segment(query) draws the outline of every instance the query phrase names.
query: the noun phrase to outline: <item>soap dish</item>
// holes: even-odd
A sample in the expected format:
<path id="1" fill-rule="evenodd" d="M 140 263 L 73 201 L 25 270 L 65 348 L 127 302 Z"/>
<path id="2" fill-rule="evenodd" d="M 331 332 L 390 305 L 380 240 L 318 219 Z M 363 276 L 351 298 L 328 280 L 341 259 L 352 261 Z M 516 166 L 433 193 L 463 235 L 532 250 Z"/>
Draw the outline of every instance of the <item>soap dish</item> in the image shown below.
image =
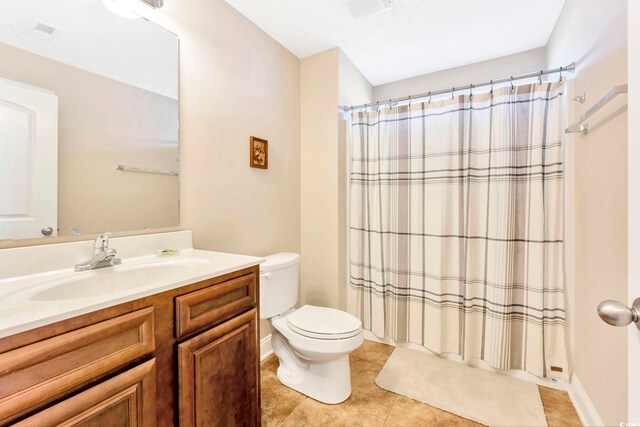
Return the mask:
<path id="1" fill-rule="evenodd" d="M 176 256 L 180 254 L 181 250 L 179 249 L 172 248 L 168 248 L 168 249 L 159 250 L 155 252 L 156 255 L 160 257 L 167 257 Z"/>

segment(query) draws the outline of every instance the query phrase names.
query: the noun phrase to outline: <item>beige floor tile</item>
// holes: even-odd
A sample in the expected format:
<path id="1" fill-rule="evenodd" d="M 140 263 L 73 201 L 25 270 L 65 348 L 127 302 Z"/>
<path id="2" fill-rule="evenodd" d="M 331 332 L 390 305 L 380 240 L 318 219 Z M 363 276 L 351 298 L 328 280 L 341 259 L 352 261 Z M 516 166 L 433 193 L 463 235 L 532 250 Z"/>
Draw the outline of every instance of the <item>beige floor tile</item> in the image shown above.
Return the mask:
<path id="1" fill-rule="evenodd" d="M 279 362 L 277 357 L 273 354 L 261 363 L 261 371 L 264 372 L 269 372 L 273 374 L 273 375 L 277 375 L 277 370 L 279 366 Z"/>
<path id="2" fill-rule="evenodd" d="M 284 422 L 283 427 L 321 426 L 342 427 L 384 427 L 385 420 L 368 413 L 347 406 L 343 404 L 337 405 L 327 405 L 309 398 L 306 398 L 293 412 Z"/>
<path id="3" fill-rule="evenodd" d="M 277 377 L 271 373 L 263 370 L 261 382 L 262 414 L 262 426 L 267 427 L 273 427 L 281 425 L 285 420 L 307 397 L 281 384 Z"/>
<path id="4" fill-rule="evenodd" d="M 395 348 L 395 347 L 371 341 L 365 340 L 363 344 L 350 355 L 356 357 L 357 357 L 379 365 L 384 365 Z"/>
<path id="5" fill-rule="evenodd" d="M 276 357 L 272 356 L 262 363 L 262 422 L 265 427 L 283 426 L 373 426 L 401 427 L 412 426 L 480 426 L 480 424 L 379 388 L 375 383 L 375 379 L 386 361 L 395 348 L 366 340 L 363 345 L 350 356 L 352 383 L 353 390 L 351 397 L 344 403 L 337 405 L 326 405 L 305 396 L 281 384 L 275 375 L 279 364 Z M 539 387 L 549 427 L 580 426 L 580 421 L 567 393 L 544 387 Z"/>
<path id="6" fill-rule="evenodd" d="M 383 366 L 355 357 L 350 358 L 352 389 L 352 393 L 348 400 L 343 403 L 343 405 L 366 412 L 381 418 L 386 418 L 396 398 L 396 394 L 383 389 L 379 387 L 375 384 L 375 379 Z"/>
<path id="7" fill-rule="evenodd" d="M 450 413 L 402 396 L 398 396 L 388 416 L 387 421 L 402 427 L 427 426 L 437 426 L 442 427 L 457 426 L 482 426 L 482 425 Z"/>
<path id="8" fill-rule="evenodd" d="M 582 425 L 575 409 L 567 393 L 562 391 L 540 386 L 538 386 L 545 411 L 547 422 L 550 427 L 578 426 Z"/>

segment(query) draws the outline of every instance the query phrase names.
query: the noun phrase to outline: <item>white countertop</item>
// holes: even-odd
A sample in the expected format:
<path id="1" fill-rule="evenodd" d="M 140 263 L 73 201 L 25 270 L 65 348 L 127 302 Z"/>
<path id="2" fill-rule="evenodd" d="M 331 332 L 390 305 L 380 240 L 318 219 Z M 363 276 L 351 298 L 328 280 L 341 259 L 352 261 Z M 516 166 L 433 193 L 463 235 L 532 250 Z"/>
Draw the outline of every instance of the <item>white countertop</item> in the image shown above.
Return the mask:
<path id="1" fill-rule="evenodd" d="M 264 258 L 192 249 L 183 249 L 178 256 L 162 257 L 150 255 L 122 259 L 122 265 L 77 273 L 73 272 L 73 267 L 7 278 L 0 280 L 0 337 L 4 337 L 84 314 L 141 298 L 260 264 Z M 82 291 L 72 297 L 59 299 L 51 298 L 51 283 L 65 284 L 76 282 L 78 278 L 82 279 L 82 285 L 91 289 L 78 288 Z M 154 266 L 160 263 L 169 265 L 166 273 L 152 274 L 153 266 L 145 270 L 152 262 Z M 114 286 L 133 280 L 137 281 L 134 288 L 127 285 L 121 290 L 110 286 L 112 281 Z M 44 293 L 49 294 L 45 299 L 33 297 Z M 111 280 L 120 274 L 120 280 Z"/>

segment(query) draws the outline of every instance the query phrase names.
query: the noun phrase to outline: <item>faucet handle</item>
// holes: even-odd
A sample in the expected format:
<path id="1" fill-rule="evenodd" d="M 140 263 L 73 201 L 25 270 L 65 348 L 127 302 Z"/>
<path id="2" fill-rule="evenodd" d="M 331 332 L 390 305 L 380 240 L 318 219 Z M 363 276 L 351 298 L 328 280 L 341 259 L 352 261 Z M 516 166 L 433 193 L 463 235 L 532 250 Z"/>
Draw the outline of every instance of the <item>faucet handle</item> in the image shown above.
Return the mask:
<path id="1" fill-rule="evenodd" d="M 111 234 L 111 232 L 105 232 L 96 238 L 94 245 L 94 249 L 99 250 L 107 250 L 109 247 L 109 237 Z"/>

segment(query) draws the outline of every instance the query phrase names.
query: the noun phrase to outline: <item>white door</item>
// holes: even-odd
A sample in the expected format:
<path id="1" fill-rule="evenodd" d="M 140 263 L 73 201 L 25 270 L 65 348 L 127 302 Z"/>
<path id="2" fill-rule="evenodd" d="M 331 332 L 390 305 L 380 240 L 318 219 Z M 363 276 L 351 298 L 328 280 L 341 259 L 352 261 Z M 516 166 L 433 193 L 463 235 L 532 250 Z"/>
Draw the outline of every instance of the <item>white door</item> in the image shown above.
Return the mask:
<path id="1" fill-rule="evenodd" d="M 628 295 L 627 302 L 630 306 L 636 298 L 640 298 L 640 28 L 637 24 L 640 19 L 640 1 L 629 1 L 628 6 L 628 30 L 629 90 L 628 101 L 629 109 L 628 113 L 629 121 L 628 150 L 628 222 L 629 228 L 628 245 Z M 628 423 L 640 426 L 640 330 L 630 324 L 628 331 Z"/>
<path id="2" fill-rule="evenodd" d="M 57 171 L 58 97 L 49 91 L 0 78 L 0 239 L 22 239 L 43 237 L 43 235 L 57 235 Z"/>

